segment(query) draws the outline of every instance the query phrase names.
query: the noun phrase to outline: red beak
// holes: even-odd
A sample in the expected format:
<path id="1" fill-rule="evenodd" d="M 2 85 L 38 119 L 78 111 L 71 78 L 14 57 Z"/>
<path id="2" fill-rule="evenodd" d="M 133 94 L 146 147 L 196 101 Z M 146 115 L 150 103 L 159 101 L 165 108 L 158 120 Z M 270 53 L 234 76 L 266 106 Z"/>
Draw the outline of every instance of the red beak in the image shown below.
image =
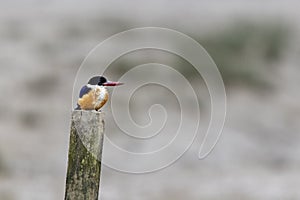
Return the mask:
<path id="1" fill-rule="evenodd" d="M 125 83 L 117 82 L 108 81 L 102 84 L 105 86 L 117 86 L 122 85 Z"/>

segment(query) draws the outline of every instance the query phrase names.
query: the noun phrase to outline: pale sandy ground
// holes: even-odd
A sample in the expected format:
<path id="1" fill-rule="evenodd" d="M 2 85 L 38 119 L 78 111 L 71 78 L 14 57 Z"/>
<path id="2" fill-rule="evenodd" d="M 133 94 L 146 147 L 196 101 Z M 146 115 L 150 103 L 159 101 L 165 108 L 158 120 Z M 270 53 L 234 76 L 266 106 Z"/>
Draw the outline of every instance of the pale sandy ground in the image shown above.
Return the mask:
<path id="1" fill-rule="evenodd" d="M 142 2 L 138 1 L 111 3 L 103 1 L 99 3 L 82 1 L 77 3 L 69 1 L 25 1 L 21 3 L 16 1 L 0 1 L 0 81 L 1 85 L 0 124 L 0 200 L 50 200 L 63 198 L 67 158 L 69 119 L 72 106 L 72 88 L 77 69 L 88 52 L 98 43 L 114 33 L 134 27 L 145 26 L 162 26 L 186 32 L 202 34 L 226 26 L 227 22 L 240 17 L 248 17 L 259 21 L 266 18 L 283 19 L 287 21 L 294 27 L 295 31 L 299 30 L 299 1 L 228 1 L 224 2 L 214 1 L 203 3 L 199 1 L 154 1 Z M 284 55 L 284 59 L 277 63 L 278 70 L 266 76 L 276 88 L 273 92 L 261 92 L 243 87 L 228 88 L 228 115 L 223 135 L 215 150 L 206 160 L 198 161 L 197 156 L 199 141 L 177 162 L 168 168 L 154 173 L 139 175 L 125 174 L 103 167 L 101 199 L 114 200 L 144 200 L 163 199 L 214 200 L 218 199 L 265 200 L 300 200 L 299 184 L 300 149 L 299 140 L 300 100 L 299 89 L 300 79 L 299 40 L 296 39 Z M 110 109 L 106 106 L 107 119 L 111 120 Z M 122 24 L 127 20 L 133 20 L 132 25 Z M 104 156 L 110 157 L 110 153 L 104 150 Z M 200 33 L 196 26 L 202 27 Z M 121 21 L 114 23 L 117 18 Z"/>

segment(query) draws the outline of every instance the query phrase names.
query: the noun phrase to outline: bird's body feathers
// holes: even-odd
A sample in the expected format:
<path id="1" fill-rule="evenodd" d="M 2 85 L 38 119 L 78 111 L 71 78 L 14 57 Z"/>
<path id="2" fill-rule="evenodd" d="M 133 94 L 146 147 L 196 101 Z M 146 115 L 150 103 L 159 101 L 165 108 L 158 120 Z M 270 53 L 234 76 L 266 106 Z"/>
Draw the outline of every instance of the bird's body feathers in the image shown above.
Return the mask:
<path id="1" fill-rule="evenodd" d="M 77 103 L 78 103 L 79 108 L 85 110 L 98 110 L 107 102 L 108 98 L 108 92 L 104 86 L 92 85 L 88 84 L 84 86 L 83 86 L 80 92 L 79 98 Z"/>

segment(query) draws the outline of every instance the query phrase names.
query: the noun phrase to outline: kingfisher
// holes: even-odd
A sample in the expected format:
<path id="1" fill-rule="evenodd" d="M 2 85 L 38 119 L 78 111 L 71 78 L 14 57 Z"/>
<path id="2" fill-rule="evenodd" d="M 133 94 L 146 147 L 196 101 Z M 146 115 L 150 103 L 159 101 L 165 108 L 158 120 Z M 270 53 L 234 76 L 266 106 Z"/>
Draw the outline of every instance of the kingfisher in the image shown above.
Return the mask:
<path id="1" fill-rule="evenodd" d="M 101 76 L 95 76 L 91 78 L 90 79 L 87 84 L 82 87 L 80 91 L 79 98 L 75 110 L 95 110 L 97 111 L 104 106 L 104 105 L 108 100 L 109 95 L 106 86 L 116 86 L 121 85 L 124 83 L 108 81 L 105 77 Z"/>

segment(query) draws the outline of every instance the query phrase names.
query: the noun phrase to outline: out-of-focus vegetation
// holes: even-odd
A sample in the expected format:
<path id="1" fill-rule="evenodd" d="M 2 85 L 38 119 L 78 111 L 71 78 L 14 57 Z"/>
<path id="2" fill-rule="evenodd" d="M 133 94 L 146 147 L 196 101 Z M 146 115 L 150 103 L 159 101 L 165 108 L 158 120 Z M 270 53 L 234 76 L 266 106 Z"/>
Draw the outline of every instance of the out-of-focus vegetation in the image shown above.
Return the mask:
<path id="1" fill-rule="evenodd" d="M 270 68 L 283 57 L 283 53 L 288 46 L 289 36 L 289 29 L 284 23 L 272 23 L 266 22 L 262 23 L 238 22 L 226 27 L 221 32 L 211 33 L 205 37 L 198 38 L 198 42 L 200 42 L 212 57 L 219 69 L 226 84 L 239 83 L 254 85 L 265 86 L 269 84 L 265 78 L 266 73 L 271 73 L 275 70 Z"/>
<path id="2" fill-rule="evenodd" d="M 0 175 L 4 173 L 3 172 L 7 171 L 6 170 L 4 164 L 5 166 L 4 161 L 0 153 Z"/>
<path id="3" fill-rule="evenodd" d="M 224 81 L 227 86 L 238 84 L 262 88 L 270 88 L 271 84 L 267 77 L 270 77 L 266 74 L 276 72 L 276 67 L 282 58 L 285 51 L 289 44 L 290 28 L 284 23 L 266 21 L 261 23 L 246 21 L 239 21 L 222 28 L 217 32 L 209 32 L 209 34 L 199 36 L 191 33 L 192 38 L 196 40 L 205 48 L 217 65 L 222 75 Z M 178 70 L 189 79 L 198 74 L 194 68 L 185 60 L 177 56 L 165 52 L 153 53 L 153 50 L 144 50 L 137 52 L 132 52 L 120 58 L 114 63 L 116 71 L 111 74 L 122 74 L 131 68 L 139 64 L 150 62 L 154 62 L 163 63 L 173 67 Z"/>
<path id="4" fill-rule="evenodd" d="M 192 33 L 184 32 L 196 40 L 205 48 L 217 65 L 227 86 L 234 84 L 239 84 L 262 87 L 266 86 L 270 86 L 270 82 L 266 79 L 268 73 L 275 73 L 274 67 L 279 64 L 285 51 L 289 44 L 291 33 L 290 27 L 284 22 L 277 22 L 265 20 L 261 22 L 245 20 L 241 20 L 230 23 L 226 26 L 216 29 L 205 34 L 195 31 Z M 133 20 L 110 18 L 103 19 L 96 16 L 86 19 L 79 18 L 75 23 L 73 19 L 66 18 L 63 23 L 67 23 L 67 26 L 63 26 L 58 29 L 57 36 L 60 42 L 58 45 L 55 41 L 39 40 L 37 46 L 37 52 L 44 63 L 48 63 L 54 56 L 58 57 L 66 46 L 73 45 L 75 40 L 77 45 L 84 44 L 91 40 L 91 44 L 94 44 L 105 39 L 110 36 L 123 31 L 133 28 L 137 22 Z M 197 73 L 189 63 L 177 56 L 168 56 L 166 52 L 162 58 L 162 51 L 157 54 L 147 52 L 143 53 L 132 52 L 116 63 L 119 65 L 115 69 L 112 74 L 122 74 L 137 64 L 149 62 L 155 62 L 164 63 L 177 69 L 188 78 L 193 77 Z M 14 40 L 19 39 L 24 39 L 25 35 L 17 35 L 26 32 L 24 28 L 15 22 L 10 24 L 6 31 Z M 109 27 L 104 32 L 103 27 Z M 77 60 L 76 65 L 83 60 Z M 69 65 L 74 67 L 74 62 Z M 43 87 L 39 83 L 39 89 Z M 82 42 L 78 43 L 79 37 Z M 136 56 L 129 56 L 134 53 Z M 50 86 L 47 82 L 45 86 Z M 66 60 L 64 57 L 60 59 Z M 50 77 L 51 81 L 54 77 Z"/>
<path id="5" fill-rule="evenodd" d="M 189 62 L 172 53 L 155 49 L 144 49 L 131 52 L 118 58 L 108 67 L 105 75 L 112 80 L 116 80 L 135 66 L 147 63 L 157 63 L 164 64 L 176 69 L 189 80 L 197 95 L 200 109 L 199 133 L 190 149 L 175 163 L 161 171 L 137 176 L 115 172 L 108 167 L 103 168 L 101 183 L 101 199 L 197 199 L 255 199 L 259 200 L 282 199 L 300 199 L 300 190 L 295 186 L 300 185 L 299 166 L 299 106 L 300 96 L 297 88 L 300 83 L 298 35 L 300 14 L 297 9 L 300 4 L 295 1 L 276 2 L 232 1 L 225 2 L 193 1 L 155 1 L 147 2 L 132 1 L 88 2 L 72 4 L 66 1 L 55 1 L 39 3 L 24 3 L 4 0 L 1 5 L 0 31 L 1 51 L 0 68 L 2 92 L 0 110 L 1 133 L 0 140 L 0 200 L 43 200 L 62 199 L 64 194 L 67 152 L 69 141 L 70 110 L 77 104 L 71 101 L 74 80 L 79 81 L 75 74 L 87 54 L 98 44 L 113 35 L 132 28 L 150 26 L 169 28 L 182 32 L 199 42 L 208 52 L 219 68 L 226 85 L 227 99 L 227 116 L 222 137 L 209 157 L 200 161 L 197 157 L 206 126 L 208 127 L 212 113 L 211 97 L 198 73 Z M 176 89 L 180 88 L 180 95 L 176 97 L 166 88 L 155 85 L 138 88 L 130 100 L 129 108 L 132 119 L 141 125 L 156 114 L 149 105 L 161 104 L 167 115 L 166 126 L 170 122 L 174 130 L 179 124 L 177 119 L 182 113 L 182 106 L 177 104 L 179 99 L 188 106 L 193 96 L 170 75 L 159 70 L 131 78 L 142 79 L 147 76 L 156 76 L 172 80 Z M 152 145 L 135 144 L 117 126 L 113 126 L 114 118 L 110 103 L 103 110 L 106 114 L 106 133 L 109 138 L 133 152 L 145 151 Z M 89 63 L 91 70 L 101 69 L 103 58 L 95 56 Z M 129 80 L 118 93 L 127 97 L 126 89 L 137 80 Z M 115 154 L 107 149 L 103 151 L 107 158 L 114 158 Z M 125 45 L 139 38 L 133 37 L 117 45 Z M 167 140 L 167 134 L 162 134 L 158 145 Z M 114 103 L 124 103 L 127 99 L 119 98 Z M 90 75 L 87 69 L 81 76 Z M 182 119 L 192 124 L 193 119 Z M 75 90 L 76 98 L 79 91 Z M 148 183 L 144 188 L 142 183 Z"/>

